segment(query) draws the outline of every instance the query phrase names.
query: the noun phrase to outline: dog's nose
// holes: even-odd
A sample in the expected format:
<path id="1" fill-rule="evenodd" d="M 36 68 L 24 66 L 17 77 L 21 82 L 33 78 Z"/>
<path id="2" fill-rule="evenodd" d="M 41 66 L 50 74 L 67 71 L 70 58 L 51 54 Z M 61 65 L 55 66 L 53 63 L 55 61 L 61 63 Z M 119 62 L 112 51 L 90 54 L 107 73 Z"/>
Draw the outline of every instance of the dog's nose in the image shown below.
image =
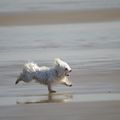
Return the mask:
<path id="1" fill-rule="evenodd" d="M 71 70 L 68 72 L 72 72 L 72 70 Z"/>
<path id="2" fill-rule="evenodd" d="M 69 85 L 71 88 L 72 85 L 73 84 Z"/>

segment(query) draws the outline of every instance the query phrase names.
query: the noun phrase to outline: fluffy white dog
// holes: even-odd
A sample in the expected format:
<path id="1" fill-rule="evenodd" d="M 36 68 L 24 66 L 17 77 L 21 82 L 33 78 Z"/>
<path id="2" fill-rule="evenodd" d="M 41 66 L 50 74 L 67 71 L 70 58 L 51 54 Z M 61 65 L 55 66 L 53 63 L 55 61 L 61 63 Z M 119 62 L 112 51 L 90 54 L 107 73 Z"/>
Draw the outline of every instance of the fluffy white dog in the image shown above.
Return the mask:
<path id="1" fill-rule="evenodd" d="M 58 58 L 56 59 L 55 60 L 55 66 L 53 68 L 49 68 L 44 66 L 43 67 L 39 67 L 37 64 L 33 63 L 29 63 L 25 64 L 22 72 L 19 76 L 15 83 L 18 84 L 19 81 L 29 82 L 33 80 L 35 80 L 37 82 L 48 86 L 48 90 L 50 93 L 55 92 L 57 91 L 52 90 L 52 85 L 55 83 L 59 83 L 63 84 L 67 86 L 72 86 L 72 83 L 68 80 L 68 76 L 69 76 L 71 71 L 72 71 L 69 65 L 65 62 Z"/>

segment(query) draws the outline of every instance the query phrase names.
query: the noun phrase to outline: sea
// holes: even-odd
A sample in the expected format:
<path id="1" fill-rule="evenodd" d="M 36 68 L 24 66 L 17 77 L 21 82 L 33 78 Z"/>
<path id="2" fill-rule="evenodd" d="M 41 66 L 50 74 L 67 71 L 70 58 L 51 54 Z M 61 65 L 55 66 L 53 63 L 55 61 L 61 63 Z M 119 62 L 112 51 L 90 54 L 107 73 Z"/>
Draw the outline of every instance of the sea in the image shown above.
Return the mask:
<path id="1" fill-rule="evenodd" d="M 120 0 L 0 0 L 0 12 L 5 12 L 10 11 L 8 12 L 13 11 L 11 12 L 19 11 L 39 11 L 40 9 L 40 11 L 44 10 L 42 11 L 51 10 L 75 10 L 92 9 L 98 9 L 115 8 L 120 8 Z"/>

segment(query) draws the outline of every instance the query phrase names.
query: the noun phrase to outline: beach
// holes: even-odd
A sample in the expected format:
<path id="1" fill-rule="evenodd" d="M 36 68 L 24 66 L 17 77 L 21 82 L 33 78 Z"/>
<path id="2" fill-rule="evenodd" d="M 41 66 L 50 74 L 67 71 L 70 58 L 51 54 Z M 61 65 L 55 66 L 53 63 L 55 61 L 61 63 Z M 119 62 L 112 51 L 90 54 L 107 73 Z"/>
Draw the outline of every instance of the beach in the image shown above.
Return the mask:
<path id="1" fill-rule="evenodd" d="M 21 25 L 32 25 L 49 24 L 63 24 L 67 23 L 67 24 L 71 23 L 75 23 L 84 22 L 82 23 L 89 22 L 99 22 L 118 20 L 120 19 L 120 9 L 118 8 L 114 9 L 90 10 L 78 10 L 60 11 L 42 11 L 28 12 L 30 11 L 24 12 L 6 12 L 0 13 L 0 26 L 4 26 Z"/>
<path id="2" fill-rule="evenodd" d="M 0 79 L 0 120 L 38 120 L 52 120 L 57 119 L 74 120 L 119 120 L 120 118 L 120 53 L 120 12 L 119 1 L 116 0 L 114 4 L 112 0 L 110 0 L 109 4 L 100 2 L 99 5 L 96 1 L 95 5 L 100 9 L 93 8 L 94 4 L 88 2 L 74 1 L 66 2 L 68 1 L 52 1 L 52 3 L 47 0 L 44 2 L 35 1 L 34 5 L 32 1 L 28 4 L 24 4 L 23 0 L 19 2 L 20 3 L 10 3 L 9 7 L 6 3 L 0 3 L 0 5 L 6 5 L 6 6 L 0 8 Z M 72 88 L 61 85 L 57 85 L 53 87 L 57 92 L 52 94 L 49 94 L 46 86 L 33 82 L 28 84 L 21 82 L 17 85 L 14 84 L 23 67 L 26 62 L 36 62 L 40 66 L 45 66 L 52 67 L 54 64 L 54 58 L 56 58 L 58 57 L 66 61 L 72 69 L 72 72 L 69 78 L 73 84 Z M 82 9 L 78 9 L 81 4 Z M 37 7 L 37 4 L 42 7 Z M 13 7 L 14 4 L 17 6 Z"/>
<path id="3" fill-rule="evenodd" d="M 30 119 L 31 120 L 33 119 L 38 120 L 42 119 L 43 120 L 51 120 L 55 119 L 62 120 L 60 119 L 73 120 L 73 119 L 80 120 L 84 120 L 82 119 L 89 120 L 96 120 L 94 119 L 103 120 L 111 120 L 116 119 L 114 120 L 119 120 L 120 116 L 120 103 L 117 101 L 108 102 L 110 101 L 106 102 L 100 102 L 82 103 L 78 103 L 56 104 L 57 103 L 51 104 L 45 104 L 29 105 L 13 106 L 5 107 L 1 107 L 2 110 L 0 110 L 0 117 L 1 119 L 10 120 L 19 120 L 23 119 L 26 120 Z"/>
<path id="4" fill-rule="evenodd" d="M 12 85 L 5 87 L 0 87 L 1 90 L 0 95 L 1 99 L 0 100 L 0 119 L 10 120 L 23 119 L 23 120 L 30 119 L 28 120 L 36 119 L 34 120 L 43 119 L 43 120 L 50 119 L 48 120 L 57 119 L 62 119 L 71 120 L 75 119 L 80 120 L 86 119 L 87 120 L 96 120 L 94 119 L 102 120 L 100 119 L 107 120 L 119 120 L 120 116 L 120 93 L 119 95 L 120 87 L 120 83 L 119 79 L 120 75 L 119 71 L 112 71 L 109 73 L 93 74 L 79 75 L 79 73 L 75 74 L 74 75 L 73 77 L 75 81 L 73 83 L 73 87 L 69 88 L 65 88 L 64 86 L 56 86 L 57 93 L 51 94 L 52 95 L 47 94 L 47 90 L 46 87 L 34 84 L 32 84 L 26 85 L 22 83 L 17 86 Z"/>

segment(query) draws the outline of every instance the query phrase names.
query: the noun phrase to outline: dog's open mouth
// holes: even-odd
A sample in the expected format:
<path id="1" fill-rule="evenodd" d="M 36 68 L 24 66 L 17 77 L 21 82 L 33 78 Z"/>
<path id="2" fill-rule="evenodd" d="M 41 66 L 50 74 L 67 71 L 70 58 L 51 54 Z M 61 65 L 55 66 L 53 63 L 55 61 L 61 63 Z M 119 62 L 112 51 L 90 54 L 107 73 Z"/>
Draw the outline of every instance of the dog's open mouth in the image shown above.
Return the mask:
<path id="1" fill-rule="evenodd" d="M 64 83 L 64 85 L 71 87 L 73 85 L 71 84 Z"/>
<path id="2" fill-rule="evenodd" d="M 67 72 L 66 76 L 70 76 L 69 72 L 68 74 Z"/>

